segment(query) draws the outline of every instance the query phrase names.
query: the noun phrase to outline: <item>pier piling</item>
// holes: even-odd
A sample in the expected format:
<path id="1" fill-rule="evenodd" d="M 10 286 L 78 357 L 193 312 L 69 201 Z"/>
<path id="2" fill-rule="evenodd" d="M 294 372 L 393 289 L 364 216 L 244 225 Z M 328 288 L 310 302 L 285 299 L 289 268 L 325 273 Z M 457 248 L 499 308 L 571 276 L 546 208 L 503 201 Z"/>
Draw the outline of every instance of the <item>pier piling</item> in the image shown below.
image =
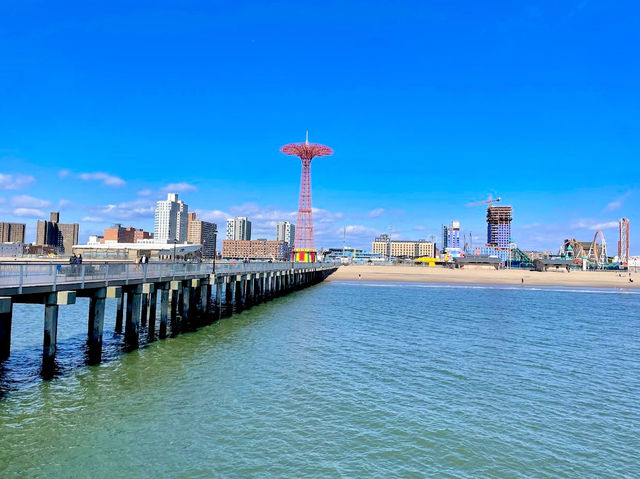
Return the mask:
<path id="1" fill-rule="evenodd" d="M 10 297 L 0 297 L 0 361 L 7 359 L 10 355 L 11 334 L 12 318 L 12 301 Z"/>
<path id="2" fill-rule="evenodd" d="M 95 289 L 90 297 L 90 301 L 88 323 L 88 339 L 89 361 L 93 363 L 97 363 L 101 361 L 104 320 L 105 304 L 107 293 L 106 288 Z"/>

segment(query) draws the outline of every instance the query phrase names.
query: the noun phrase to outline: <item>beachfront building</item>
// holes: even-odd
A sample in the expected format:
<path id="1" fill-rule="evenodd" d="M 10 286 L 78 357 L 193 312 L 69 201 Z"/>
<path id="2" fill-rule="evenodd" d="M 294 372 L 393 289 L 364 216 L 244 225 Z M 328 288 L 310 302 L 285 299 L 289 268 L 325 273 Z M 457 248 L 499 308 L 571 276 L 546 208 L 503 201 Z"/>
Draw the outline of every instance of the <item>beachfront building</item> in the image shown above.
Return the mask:
<path id="1" fill-rule="evenodd" d="M 381 252 L 376 253 L 367 251 L 360 249 L 348 247 L 342 248 L 331 248 L 323 251 L 324 261 L 331 262 L 354 263 L 379 263 L 385 260 Z"/>
<path id="2" fill-rule="evenodd" d="M 117 260 L 133 260 L 145 256 L 152 260 L 165 261 L 199 259 L 201 256 L 201 245 L 178 244 L 172 243 L 156 243 L 151 240 L 145 240 L 134 243 L 91 243 L 83 245 L 75 245 L 73 248 L 73 253 L 82 255 L 84 259 Z"/>
<path id="3" fill-rule="evenodd" d="M 281 221 L 277 223 L 276 232 L 276 241 L 285 241 L 292 250 L 294 245 L 295 231 L 295 225 L 287 221 Z"/>
<path id="4" fill-rule="evenodd" d="M 290 253 L 290 249 L 288 245 L 285 241 L 272 241 L 264 239 L 248 240 L 237 240 L 225 239 L 222 243 L 222 255 L 223 259 L 233 259 L 237 260 L 252 259 L 262 260 L 283 261 L 289 259 Z"/>
<path id="5" fill-rule="evenodd" d="M 157 202 L 155 214 L 154 233 L 154 240 L 158 243 L 184 243 L 187 241 L 188 219 L 188 205 L 178 198 L 178 194 L 173 193 L 169 193 L 166 200 Z"/>
<path id="6" fill-rule="evenodd" d="M 247 217 L 236 217 L 227 219 L 226 226 L 226 240 L 251 240 L 251 221 L 248 220 Z"/>
<path id="7" fill-rule="evenodd" d="M 425 240 L 391 240 L 388 234 L 383 234 L 373 240 L 372 247 L 372 252 L 380 254 L 385 257 L 406 258 L 411 259 L 425 256 L 430 257 L 434 257 L 436 252 L 435 243 Z"/>
<path id="8" fill-rule="evenodd" d="M 206 259 L 210 259 L 215 257 L 216 253 L 217 229 L 217 225 L 214 223 L 196 219 L 196 212 L 188 213 L 188 243 L 193 244 L 198 244 L 202 245 L 202 257 Z"/>

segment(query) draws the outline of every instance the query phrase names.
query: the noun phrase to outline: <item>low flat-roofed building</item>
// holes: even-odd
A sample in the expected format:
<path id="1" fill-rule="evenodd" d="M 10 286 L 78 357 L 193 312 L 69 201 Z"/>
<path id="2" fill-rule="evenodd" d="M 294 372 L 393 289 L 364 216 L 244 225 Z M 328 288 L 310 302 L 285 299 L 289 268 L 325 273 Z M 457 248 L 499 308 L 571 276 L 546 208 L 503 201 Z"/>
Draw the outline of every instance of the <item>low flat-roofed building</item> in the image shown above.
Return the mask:
<path id="1" fill-rule="evenodd" d="M 11 257 L 11 258 L 15 257 L 22 256 L 23 252 L 23 244 L 15 242 L 0 242 L 0 257 Z"/>
<path id="2" fill-rule="evenodd" d="M 464 268 L 469 269 L 501 269 L 504 265 L 504 261 L 497 257 L 481 255 L 466 255 L 468 256 L 454 258 L 455 267 L 462 269 Z"/>
<path id="3" fill-rule="evenodd" d="M 576 269 L 580 266 L 574 263 L 572 259 L 550 258 L 541 258 L 534 260 L 534 264 L 537 271 L 543 271 L 570 272 L 571 268 Z"/>
<path id="4" fill-rule="evenodd" d="M 76 245 L 73 246 L 73 254 L 80 254 L 86 259 L 110 259 L 133 260 L 144 255 L 155 260 L 171 260 L 175 258 L 180 260 L 185 259 L 200 258 L 201 245 L 194 245 L 181 243 L 175 244 L 144 242 L 137 242 L 135 243 L 111 243 Z"/>

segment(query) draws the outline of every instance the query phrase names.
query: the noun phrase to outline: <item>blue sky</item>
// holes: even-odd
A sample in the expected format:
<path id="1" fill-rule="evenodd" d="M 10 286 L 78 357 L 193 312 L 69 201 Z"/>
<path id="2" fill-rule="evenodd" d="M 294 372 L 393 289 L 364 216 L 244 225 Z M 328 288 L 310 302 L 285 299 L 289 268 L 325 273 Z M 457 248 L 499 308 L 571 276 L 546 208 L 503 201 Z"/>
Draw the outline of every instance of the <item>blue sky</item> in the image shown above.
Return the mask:
<path id="1" fill-rule="evenodd" d="M 60 209 L 63 222 L 81 222 L 81 240 L 115 222 L 152 229 L 154 202 L 174 190 L 202 217 L 221 223 L 229 215 L 247 215 L 254 221 L 254 237 L 274 237 L 277 219 L 295 220 L 300 166 L 296 159 L 279 154 L 281 144 L 303 140 L 307 129 L 311 140 L 333 146 L 336 155 L 312 163 L 317 246 L 341 246 L 345 227 L 348 245 L 368 247 L 375 234 L 392 228 L 395 238 L 439 238 L 440 225 L 457 218 L 478 243 L 485 241 L 485 209 L 465 205 L 493 194 L 514 207 L 513 237 L 523 249 L 557 249 L 565 238 L 592 239 L 596 229 L 603 228 L 611 252 L 617 244 L 617 221 L 622 215 L 631 219 L 632 254 L 640 254 L 640 235 L 633 235 L 635 221 L 640 221 L 639 56 L 638 6 L 635 2 L 571 1 L 433 1 L 77 2 L 4 1 L 0 8 L 0 220 L 27 222 L 29 240 L 34 240 L 36 220 Z"/>

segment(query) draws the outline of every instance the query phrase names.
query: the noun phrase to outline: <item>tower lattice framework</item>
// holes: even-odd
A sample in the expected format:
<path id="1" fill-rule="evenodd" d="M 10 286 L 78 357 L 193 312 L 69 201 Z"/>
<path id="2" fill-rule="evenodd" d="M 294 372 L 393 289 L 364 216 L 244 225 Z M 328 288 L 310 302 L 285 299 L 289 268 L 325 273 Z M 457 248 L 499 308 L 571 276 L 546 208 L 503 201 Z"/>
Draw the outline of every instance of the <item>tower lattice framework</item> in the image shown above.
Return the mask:
<path id="1" fill-rule="evenodd" d="M 316 255 L 312 209 L 311 178 L 311 163 L 314 157 L 327 156 L 333 154 L 333 150 L 327 146 L 308 142 L 308 133 L 305 143 L 292 143 L 281 147 L 281 152 L 288 155 L 297 156 L 300 158 L 302 165 L 297 218 L 294 241 L 294 250 L 292 254 L 292 260 L 304 262 L 315 262 Z"/>
<path id="2" fill-rule="evenodd" d="M 618 254 L 620 265 L 627 266 L 629 261 L 629 242 L 630 224 L 627 218 L 624 217 L 619 220 L 619 231 Z"/>

